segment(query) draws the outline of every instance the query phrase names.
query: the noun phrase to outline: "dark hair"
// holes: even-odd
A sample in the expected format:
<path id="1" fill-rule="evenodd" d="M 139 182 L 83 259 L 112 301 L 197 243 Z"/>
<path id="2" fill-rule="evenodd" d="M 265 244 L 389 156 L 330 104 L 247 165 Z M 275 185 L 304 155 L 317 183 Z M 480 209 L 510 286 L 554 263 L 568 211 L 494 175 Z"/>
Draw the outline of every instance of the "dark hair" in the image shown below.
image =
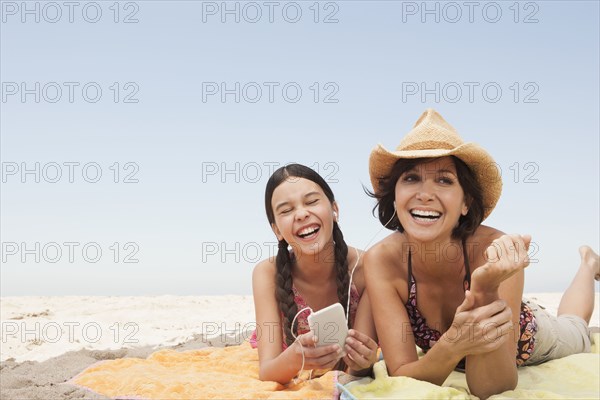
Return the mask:
<path id="1" fill-rule="evenodd" d="M 297 324 L 291 328 L 291 323 L 298 310 L 295 302 L 292 287 L 293 280 L 292 275 L 292 258 L 288 249 L 288 243 L 283 239 L 279 241 L 276 262 L 276 297 L 282 316 L 282 321 L 286 344 L 290 346 L 294 341 L 291 331 L 297 332 Z M 265 207 L 268 220 L 272 225 L 275 221 L 271 200 L 275 189 L 287 179 L 291 177 L 304 178 L 314 182 L 319 185 L 331 203 L 335 201 L 332 190 L 325 180 L 316 172 L 310 168 L 300 164 L 289 164 L 278 169 L 272 174 L 267 183 L 265 194 Z M 333 227 L 334 255 L 336 273 L 337 293 L 340 303 L 345 306 L 348 299 L 349 276 L 347 259 L 348 249 L 338 224 L 334 221 Z"/>
<path id="2" fill-rule="evenodd" d="M 479 226 L 483 220 L 484 208 L 481 188 L 473 172 L 462 160 L 455 156 L 451 156 L 457 172 L 458 180 L 465 194 L 465 198 L 469 208 L 467 215 L 459 218 L 458 226 L 453 229 L 452 236 L 454 238 L 463 240 L 472 235 Z M 390 221 L 390 219 L 394 213 L 395 187 L 398 180 L 402 174 L 421 164 L 433 161 L 436 158 L 418 158 L 414 159 L 401 159 L 397 160 L 392 169 L 388 178 L 380 179 L 379 184 L 380 189 L 379 193 L 374 193 L 366 190 L 367 194 L 372 197 L 377 199 L 377 203 L 373 209 L 373 214 L 378 209 L 378 217 L 381 223 L 389 229 L 405 232 L 396 214 Z"/>

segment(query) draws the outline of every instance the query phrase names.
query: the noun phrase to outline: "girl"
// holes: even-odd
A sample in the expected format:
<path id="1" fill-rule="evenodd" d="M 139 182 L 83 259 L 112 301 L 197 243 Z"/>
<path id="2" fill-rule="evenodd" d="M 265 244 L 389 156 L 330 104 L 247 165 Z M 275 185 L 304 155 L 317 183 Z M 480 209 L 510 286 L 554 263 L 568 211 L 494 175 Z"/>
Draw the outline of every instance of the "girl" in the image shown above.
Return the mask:
<path id="1" fill-rule="evenodd" d="M 268 220 L 279 243 L 277 257 L 261 261 L 255 268 L 253 274 L 253 290 L 255 306 L 257 329 L 251 341 L 257 344 L 260 364 L 259 379 L 287 383 L 302 370 L 323 369 L 332 369 L 341 358 L 354 374 L 365 374 L 376 360 L 377 347 L 368 297 L 365 288 L 361 255 L 356 249 L 347 246 L 338 224 L 339 210 L 331 189 L 321 176 L 308 167 L 296 163 L 277 169 L 268 181 L 265 196 L 265 206 Z M 346 311 L 349 322 L 351 328 L 344 349 L 337 345 L 315 346 L 317 337 L 311 333 L 307 322 L 308 310 L 301 313 L 294 319 L 298 311 L 308 306 L 317 311 L 339 301 Z M 349 294 L 350 275 L 355 267 L 354 272 Z"/>
<path id="2" fill-rule="evenodd" d="M 580 247 L 581 265 L 571 285 L 564 294 L 556 318 L 529 301 L 522 302 L 524 269 L 529 263 L 527 252 L 531 237 L 507 234 L 481 223 L 493 209 L 500 195 L 502 183 L 493 160 L 485 150 L 472 143 L 464 143 L 453 128 L 434 110 L 429 109 L 419 119 L 410 133 L 403 139 L 395 152 L 389 152 L 379 145 L 370 155 L 370 173 L 380 221 L 395 232 L 371 248 L 364 256 L 365 275 L 380 343 L 390 376 L 407 376 L 441 385 L 454 368 L 464 368 L 471 393 L 481 398 L 516 388 L 517 366 L 535 364 L 590 349 L 589 322 L 594 306 L 594 277 L 600 274 L 598 256 L 588 247 Z M 418 359 L 415 343 L 427 353 Z"/>

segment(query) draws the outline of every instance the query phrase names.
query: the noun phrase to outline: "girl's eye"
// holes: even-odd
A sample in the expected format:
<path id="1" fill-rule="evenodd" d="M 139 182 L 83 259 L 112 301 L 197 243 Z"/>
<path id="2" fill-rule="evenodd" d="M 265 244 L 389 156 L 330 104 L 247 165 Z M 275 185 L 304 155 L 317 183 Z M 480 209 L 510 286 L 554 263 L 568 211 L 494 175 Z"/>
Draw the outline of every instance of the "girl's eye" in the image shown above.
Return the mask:
<path id="1" fill-rule="evenodd" d="M 281 214 L 286 214 L 292 211 L 291 209 L 285 209 L 281 211 Z"/>
<path id="2" fill-rule="evenodd" d="M 318 199 L 314 199 L 316 200 L 312 200 L 306 203 L 308 204 L 309 205 L 310 205 L 314 204 L 318 202 Z"/>

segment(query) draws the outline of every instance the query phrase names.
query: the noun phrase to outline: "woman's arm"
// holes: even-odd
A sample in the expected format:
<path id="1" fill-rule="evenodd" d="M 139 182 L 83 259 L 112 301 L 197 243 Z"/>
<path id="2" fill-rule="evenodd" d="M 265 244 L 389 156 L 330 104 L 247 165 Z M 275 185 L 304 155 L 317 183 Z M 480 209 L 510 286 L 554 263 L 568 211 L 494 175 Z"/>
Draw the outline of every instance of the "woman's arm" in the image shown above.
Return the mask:
<path id="1" fill-rule="evenodd" d="M 265 260 L 258 264 L 253 271 L 253 294 L 255 306 L 259 363 L 259 380 L 275 381 L 285 385 L 298 374 L 302 364 L 302 352 L 304 352 L 305 360 L 304 370 L 333 368 L 341 354 L 341 350 L 337 345 L 318 347 L 314 347 L 315 337 L 310 333 L 301 335 L 299 341 L 295 342 L 284 351 L 282 351 L 283 342 L 281 320 L 278 305 L 275 296 L 275 264 L 270 260 Z"/>
<path id="2" fill-rule="evenodd" d="M 349 373 L 355 376 L 365 376 L 371 373 L 373 364 L 377 361 L 377 337 L 370 304 L 369 296 L 365 288 L 363 289 L 353 326 L 346 341 L 345 349 L 347 354 L 344 360 L 349 368 Z"/>
<path id="3" fill-rule="evenodd" d="M 482 306 L 498 299 L 504 300 L 510 309 L 512 314 L 511 325 L 507 327 L 500 327 L 490 326 L 486 334 L 488 340 L 493 341 L 497 334 L 505 334 L 502 329 L 510 329 L 507 340 L 497 349 L 487 353 L 471 355 L 467 357 L 466 370 L 466 377 L 471 393 L 483 399 L 507 390 L 513 390 L 518 382 L 518 377 L 515 358 L 520 331 L 519 322 L 524 282 L 524 275 L 523 268 L 528 265 L 527 253 L 530 237 L 523 238 L 517 235 L 503 235 L 495 240 L 486 252 L 488 259 L 487 263 L 474 271 L 472 278 L 472 287 L 475 298 L 475 307 Z"/>

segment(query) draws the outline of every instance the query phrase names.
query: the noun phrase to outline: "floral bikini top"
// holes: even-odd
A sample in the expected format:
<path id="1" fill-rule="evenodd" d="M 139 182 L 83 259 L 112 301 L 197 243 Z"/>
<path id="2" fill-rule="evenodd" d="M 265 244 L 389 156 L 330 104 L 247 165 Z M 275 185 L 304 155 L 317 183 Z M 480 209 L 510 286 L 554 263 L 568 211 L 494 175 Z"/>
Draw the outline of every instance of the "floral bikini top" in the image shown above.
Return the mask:
<path id="1" fill-rule="evenodd" d="M 359 293 L 353 282 L 350 291 L 350 311 L 349 322 L 351 327 L 353 326 L 360 297 Z M 310 310 L 306 310 L 300 313 L 296 319 L 297 325 L 297 335 L 301 335 L 310 331 L 308 320 L 308 315 L 310 315 Z M 298 291 L 294 285 L 292 285 L 292 289 L 294 296 L 294 302 L 296 303 L 298 310 L 300 310 L 308 306 L 306 302 Z M 257 348 L 257 333 L 255 329 L 249 341 L 253 348 Z M 283 350 L 287 349 L 285 332 L 282 328 L 283 338 Z M 283 320 L 283 315 L 281 315 L 281 319 Z"/>
<path id="2" fill-rule="evenodd" d="M 443 335 L 438 331 L 429 327 L 417 307 L 417 288 L 416 281 L 412 274 L 412 257 L 409 249 L 408 266 L 408 300 L 405 305 L 412 328 L 416 344 L 426 353 L 440 338 Z M 526 304 L 522 302 L 519 324 L 520 326 L 520 335 L 517 348 L 516 361 L 517 366 L 520 366 L 530 358 L 534 348 L 535 342 L 534 336 L 537 331 L 537 325 L 535 317 L 530 309 Z M 463 242 L 463 249 L 466 273 L 464 279 L 464 289 L 466 290 L 470 287 L 471 279 L 468 258 L 466 252 L 466 247 Z M 458 363 L 457 368 L 465 370 L 465 358 Z"/>

